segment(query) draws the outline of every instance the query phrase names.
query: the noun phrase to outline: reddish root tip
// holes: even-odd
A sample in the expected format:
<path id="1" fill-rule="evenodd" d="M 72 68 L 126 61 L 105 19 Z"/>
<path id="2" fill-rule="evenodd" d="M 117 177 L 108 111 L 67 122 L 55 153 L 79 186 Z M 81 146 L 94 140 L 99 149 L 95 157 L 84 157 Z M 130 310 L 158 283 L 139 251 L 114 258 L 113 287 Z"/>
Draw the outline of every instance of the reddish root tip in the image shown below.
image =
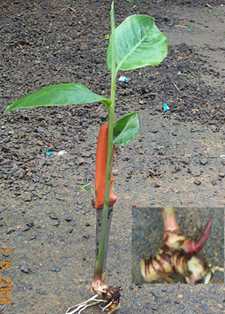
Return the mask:
<path id="1" fill-rule="evenodd" d="M 210 235 L 212 226 L 212 218 L 210 218 L 208 222 L 204 228 L 202 234 L 199 239 L 200 240 L 194 241 L 190 240 L 186 240 L 183 245 L 183 250 L 187 253 L 192 255 L 197 253 L 202 250 Z"/>

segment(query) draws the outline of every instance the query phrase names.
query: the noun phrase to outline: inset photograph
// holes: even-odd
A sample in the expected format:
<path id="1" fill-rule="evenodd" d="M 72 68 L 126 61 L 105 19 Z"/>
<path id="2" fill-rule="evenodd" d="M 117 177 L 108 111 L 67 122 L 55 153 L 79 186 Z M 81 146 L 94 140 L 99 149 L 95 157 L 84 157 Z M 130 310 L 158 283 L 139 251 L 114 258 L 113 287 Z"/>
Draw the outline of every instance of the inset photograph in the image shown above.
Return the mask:
<path id="1" fill-rule="evenodd" d="M 152 283 L 162 283 L 173 284 L 180 283 L 193 284 L 224 284 L 224 208 L 176 208 L 172 207 L 158 208 L 142 208 L 132 207 L 133 222 L 132 231 L 132 279 L 135 284 Z"/>

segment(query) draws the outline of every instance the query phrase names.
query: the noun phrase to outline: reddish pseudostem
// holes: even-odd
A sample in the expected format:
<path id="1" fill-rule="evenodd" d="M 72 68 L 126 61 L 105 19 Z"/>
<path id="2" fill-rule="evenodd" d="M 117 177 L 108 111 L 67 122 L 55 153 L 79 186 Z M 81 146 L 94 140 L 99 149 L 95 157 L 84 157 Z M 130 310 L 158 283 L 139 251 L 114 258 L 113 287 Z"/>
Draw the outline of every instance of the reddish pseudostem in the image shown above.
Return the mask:
<path id="1" fill-rule="evenodd" d="M 96 257 L 98 251 L 101 226 L 101 216 L 104 203 L 105 190 L 106 186 L 105 179 L 106 181 L 106 172 L 107 154 L 108 132 L 108 123 L 104 123 L 100 128 L 97 141 L 96 156 L 96 163 L 95 186 L 95 200 L 93 204 L 96 209 Z M 105 274 L 101 273 L 95 272 L 91 287 L 92 291 L 100 296 L 105 301 L 105 305 L 102 309 L 108 313 L 112 313 L 117 310 L 119 306 L 120 296 L 120 288 L 116 288 L 110 287 L 105 283 Z M 118 197 L 112 192 L 114 180 L 111 176 L 110 199 L 109 201 L 111 210 L 110 209 L 108 220 L 108 227 L 110 230 L 111 222 L 113 205 L 114 205 Z"/>
<path id="2" fill-rule="evenodd" d="M 220 267 L 212 267 L 208 265 L 205 259 L 196 255 L 203 247 L 208 239 L 211 231 L 212 221 L 210 218 L 203 231 L 198 241 L 194 241 L 186 237 L 182 232 L 176 220 L 175 209 L 173 208 L 162 208 L 162 214 L 164 226 L 163 239 L 163 245 L 156 256 L 148 259 L 142 259 L 140 265 L 141 273 L 145 281 L 150 282 L 161 281 L 172 282 L 172 276 L 176 273 L 183 277 L 187 283 L 195 284 L 202 281 L 206 283 L 210 282 L 211 275 L 216 271 L 221 271 Z"/>
<path id="3" fill-rule="evenodd" d="M 108 132 L 108 123 L 104 123 L 100 128 L 97 141 L 96 154 L 96 162 L 95 185 L 95 199 L 94 206 L 96 209 L 96 256 L 98 249 L 99 245 L 99 241 L 101 226 L 101 220 L 102 210 L 104 202 L 105 189 L 106 183 L 105 185 L 106 173 L 107 154 Z M 104 292 L 107 286 L 104 283 L 104 274 L 94 273 L 94 279 L 92 283 L 92 290 L 95 292 L 103 290 Z M 110 199 L 110 208 L 112 208 L 117 199 L 116 195 L 112 191 L 114 180 L 111 176 Z M 112 209 L 108 218 L 109 229 L 111 225 Z"/>
<path id="4" fill-rule="evenodd" d="M 96 161 L 95 194 L 96 199 L 92 202 L 95 209 L 96 207 L 96 257 L 98 254 L 99 244 L 101 228 L 101 217 L 104 204 L 105 191 L 106 187 L 106 170 L 108 145 L 108 123 L 104 123 L 100 128 L 97 141 L 96 156 Z M 89 299 L 68 309 L 66 314 L 70 314 L 81 313 L 86 309 L 93 306 L 98 305 L 101 307 L 102 311 L 110 314 L 116 312 L 120 306 L 120 288 L 108 286 L 105 282 L 105 274 L 102 272 L 100 272 L 95 269 L 94 277 L 91 286 L 91 290 L 96 294 Z M 107 222 L 108 226 L 108 230 L 110 230 L 113 206 L 117 199 L 116 195 L 112 191 L 114 180 L 111 176 L 110 197 L 109 201 L 110 209 Z M 105 265 L 106 255 L 104 259 L 104 263 Z"/>
<path id="5" fill-rule="evenodd" d="M 105 190 L 106 167 L 107 157 L 107 153 L 108 131 L 108 123 L 106 123 L 101 126 L 99 131 L 97 144 L 96 153 L 96 162 L 95 193 L 96 198 L 95 201 L 95 208 L 98 209 L 103 209 Z M 115 178 L 111 177 L 110 201 L 110 206 L 112 207 L 116 201 L 117 199 L 116 195 L 112 192 L 113 182 L 114 184 L 114 179 Z"/>

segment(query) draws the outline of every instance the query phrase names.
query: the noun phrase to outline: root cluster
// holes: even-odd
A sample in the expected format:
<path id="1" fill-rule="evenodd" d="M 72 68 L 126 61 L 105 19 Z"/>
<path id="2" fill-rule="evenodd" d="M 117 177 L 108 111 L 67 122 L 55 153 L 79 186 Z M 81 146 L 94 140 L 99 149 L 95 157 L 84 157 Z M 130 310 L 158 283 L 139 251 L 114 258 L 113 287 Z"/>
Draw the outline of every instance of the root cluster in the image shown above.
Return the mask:
<path id="1" fill-rule="evenodd" d="M 100 281 L 96 281 L 92 283 L 92 291 L 96 294 L 87 300 L 70 308 L 66 311 L 66 314 L 79 314 L 83 312 L 85 310 L 90 307 L 97 306 L 102 310 L 100 311 L 110 314 L 115 313 L 120 307 L 120 293 L 121 289 L 118 287 L 109 287 L 102 282 Z"/>
<path id="2" fill-rule="evenodd" d="M 203 258 L 196 255 L 190 255 L 184 252 L 178 250 L 174 251 L 167 250 L 166 248 L 162 248 L 156 256 L 149 259 L 142 259 L 140 265 L 141 269 L 141 273 L 143 277 L 146 282 L 159 282 L 164 281 L 169 283 L 173 282 L 173 275 L 176 274 L 180 275 L 184 279 L 186 283 L 195 284 L 201 282 L 207 283 L 210 281 L 212 273 L 212 269 Z"/>
<path id="3" fill-rule="evenodd" d="M 140 268 L 143 279 L 147 282 L 166 282 L 170 283 L 174 281 L 174 276 L 176 275 L 181 277 L 185 282 L 190 284 L 205 283 L 209 283 L 214 272 L 217 271 L 223 271 L 223 268 L 217 267 L 213 267 L 207 263 L 206 259 L 198 255 L 198 254 L 208 239 L 211 231 L 212 221 L 210 218 L 201 235 L 197 241 L 193 241 L 182 233 L 180 228 L 176 221 L 175 212 L 174 208 L 162 208 L 162 213 L 164 224 L 163 244 L 157 255 L 148 259 L 142 259 L 140 263 Z"/>

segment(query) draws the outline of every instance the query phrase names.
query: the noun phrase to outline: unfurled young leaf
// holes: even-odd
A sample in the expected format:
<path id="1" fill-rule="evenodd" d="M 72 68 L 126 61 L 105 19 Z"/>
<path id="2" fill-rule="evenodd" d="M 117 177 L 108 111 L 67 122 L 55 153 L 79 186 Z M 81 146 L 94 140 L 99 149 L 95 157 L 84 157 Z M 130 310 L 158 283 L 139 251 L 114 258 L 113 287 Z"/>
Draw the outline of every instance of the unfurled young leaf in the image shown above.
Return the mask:
<path id="1" fill-rule="evenodd" d="M 105 104 L 109 104 L 110 100 L 100 95 L 96 94 L 89 89 L 85 86 L 81 84 L 77 83 L 60 83 L 62 84 L 57 84 L 46 86 L 27 95 L 16 100 L 8 105 L 5 110 L 7 112 L 14 111 L 18 109 L 28 109 L 40 107 L 55 106 L 76 105 L 83 104 L 87 104 L 99 102 Z"/>
<path id="2" fill-rule="evenodd" d="M 128 144 L 130 142 L 139 134 L 140 130 L 140 124 L 139 120 L 138 113 L 134 112 L 133 113 L 129 113 L 125 115 L 116 122 L 114 127 L 113 138 L 113 144 L 124 145 Z"/>
<path id="3" fill-rule="evenodd" d="M 117 70 L 132 70 L 146 66 L 155 66 L 160 64 L 164 59 L 167 55 L 168 51 L 168 45 L 166 36 L 157 28 L 152 17 L 145 15 L 132 15 L 125 19 L 115 30 L 115 48 L 116 66 Z M 112 58 L 112 45 L 111 41 L 110 41 L 107 53 L 107 61 L 108 69 L 111 70 Z"/>

